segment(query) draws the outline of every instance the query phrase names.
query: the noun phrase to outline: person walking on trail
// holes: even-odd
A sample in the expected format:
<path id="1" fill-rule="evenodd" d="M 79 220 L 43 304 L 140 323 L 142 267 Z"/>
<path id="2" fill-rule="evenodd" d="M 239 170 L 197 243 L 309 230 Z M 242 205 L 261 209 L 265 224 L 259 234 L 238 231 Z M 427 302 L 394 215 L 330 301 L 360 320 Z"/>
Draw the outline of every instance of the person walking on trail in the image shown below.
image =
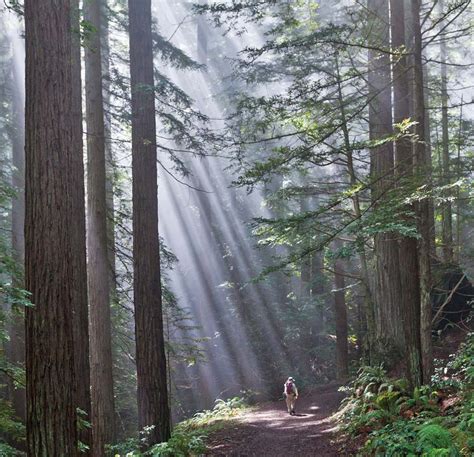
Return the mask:
<path id="1" fill-rule="evenodd" d="M 293 377 L 289 377 L 284 385 L 284 395 L 286 398 L 286 403 L 288 412 L 291 416 L 296 414 L 295 409 L 295 404 L 298 397 L 298 391 Z"/>

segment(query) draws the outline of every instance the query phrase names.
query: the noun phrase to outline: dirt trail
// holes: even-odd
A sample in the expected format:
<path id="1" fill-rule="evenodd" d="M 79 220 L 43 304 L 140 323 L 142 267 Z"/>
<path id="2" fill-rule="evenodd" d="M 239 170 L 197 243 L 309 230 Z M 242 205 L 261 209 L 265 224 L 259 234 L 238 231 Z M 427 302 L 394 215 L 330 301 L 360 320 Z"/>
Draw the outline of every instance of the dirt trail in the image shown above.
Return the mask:
<path id="1" fill-rule="evenodd" d="M 283 456 L 290 457 L 295 456 L 336 456 L 340 455 L 331 443 L 336 428 L 335 424 L 330 422 L 329 418 L 338 407 L 343 397 L 341 393 L 337 391 L 337 386 L 331 385 L 305 394 L 301 394 L 296 406 L 297 416 L 290 416 L 286 411 L 285 403 L 281 401 L 264 404 L 255 411 L 242 417 L 232 427 L 218 432 L 211 439 L 207 456 L 270 456 L 274 457 Z"/>

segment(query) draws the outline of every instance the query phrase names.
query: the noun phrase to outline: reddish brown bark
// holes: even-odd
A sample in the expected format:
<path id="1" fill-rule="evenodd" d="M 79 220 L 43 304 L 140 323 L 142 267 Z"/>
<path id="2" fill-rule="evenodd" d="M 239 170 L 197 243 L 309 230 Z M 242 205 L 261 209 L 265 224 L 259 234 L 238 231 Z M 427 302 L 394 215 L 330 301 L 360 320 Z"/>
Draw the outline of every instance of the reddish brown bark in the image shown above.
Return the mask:
<path id="1" fill-rule="evenodd" d="M 31 293 L 31 300 L 35 306 L 26 310 L 27 433 L 28 455 L 36 457 L 75 456 L 77 452 L 76 408 L 80 397 L 79 386 L 88 386 L 88 369 L 79 362 L 88 361 L 87 347 L 89 341 L 83 335 L 84 319 L 87 327 L 83 170 L 81 143 L 78 139 L 80 100 L 76 91 L 78 78 L 72 36 L 72 6 L 69 0 L 26 0 L 25 5 L 26 52 L 26 170 L 25 268 L 26 287 Z M 77 373 L 74 365 L 85 370 Z"/>
<path id="2" fill-rule="evenodd" d="M 373 291 L 373 298 L 375 302 L 376 332 L 377 346 L 385 351 L 388 346 L 398 357 L 403 353 L 404 341 L 404 334 L 401 311 L 399 257 L 395 233 L 382 232 L 376 235 L 374 240 L 376 267 Z M 390 47 L 389 32 L 389 9 L 387 0 L 368 0 L 369 21 L 371 33 L 372 44 L 381 50 L 369 50 L 369 72 L 368 76 L 369 92 L 369 127 L 371 140 L 378 140 L 389 137 L 393 134 L 390 63 L 390 57 L 388 51 Z M 394 187 L 394 156 L 393 145 L 391 141 L 372 149 L 371 162 L 372 196 L 376 207 L 388 201 L 391 192 Z"/>
<path id="3" fill-rule="evenodd" d="M 340 380 L 346 379 L 348 375 L 348 333 L 347 310 L 345 298 L 345 282 L 343 265 L 341 259 L 336 259 L 334 266 L 334 281 L 335 289 L 334 296 L 336 332 L 336 362 L 337 378 Z"/>
<path id="4" fill-rule="evenodd" d="M 446 37 L 441 36 L 440 50 L 441 70 L 441 102 L 442 108 L 441 112 L 442 142 L 442 185 L 449 185 L 451 181 L 450 171 L 449 130 L 448 94 L 447 53 Z M 444 262 L 449 263 L 453 261 L 453 235 L 452 212 L 452 204 L 449 200 L 442 204 L 442 247 Z M 444 1 L 440 0 L 439 7 L 441 14 L 444 14 Z"/>
<path id="5" fill-rule="evenodd" d="M 418 231 L 420 235 L 418 245 L 418 254 L 420 281 L 420 326 L 422 369 L 422 382 L 429 383 L 431 379 L 432 367 L 431 304 L 431 261 L 430 257 L 431 249 L 430 204 L 430 198 L 425 198 L 417 204 Z M 414 117 L 417 122 L 415 130 L 417 137 L 415 152 L 416 169 L 420 183 L 427 188 L 431 188 L 431 159 L 426 148 L 424 83 L 422 57 L 422 40 L 420 16 L 420 0 L 412 0 L 412 25 L 414 40 L 413 44 L 414 68 Z"/>
<path id="6" fill-rule="evenodd" d="M 84 3 L 84 18 L 93 28 L 93 32 L 89 35 L 85 48 L 85 70 L 87 138 L 88 218 L 87 242 L 88 252 L 88 283 L 90 310 L 90 348 L 92 412 L 91 416 L 93 439 L 93 455 L 98 457 L 104 455 L 105 444 L 113 443 L 114 436 L 114 405 L 110 303 L 110 278 L 107 221 L 106 180 L 105 135 L 102 77 L 101 26 L 101 1 L 91 0 Z"/>
<path id="7" fill-rule="evenodd" d="M 83 147 L 81 57 L 79 0 L 71 0 L 73 73 L 73 108 L 71 113 L 74 117 L 73 130 L 74 162 L 71 167 L 71 184 L 75 190 L 71 197 L 71 203 L 76 219 L 71 229 L 74 253 L 72 260 L 72 274 L 76 285 L 71 298 L 74 309 L 73 319 L 74 329 L 75 363 L 75 373 L 81 373 L 81 376 L 75 376 L 76 406 L 80 411 L 78 418 L 90 422 L 91 407 L 90 382 L 89 341 L 87 283 L 85 209 Z M 87 446 L 89 450 L 85 450 L 80 454 L 87 456 L 92 446 L 92 435 L 90 427 L 82 426 L 79 420 L 79 441 Z"/>
<path id="8" fill-rule="evenodd" d="M 158 231 L 157 164 L 153 62 L 151 4 L 151 0 L 129 0 L 131 89 L 132 93 L 132 142 L 133 196 L 133 232 L 134 292 L 138 405 L 139 428 L 153 427 L 148 436 L 148 445 L 168 440 L 170 433 L 170 412 L 169 412 L 163 328 L 161 279 L 160 274 L 160 249 Z"/>
<path id="9" fill-rule="evenodd" d="M 417 241 L 414 237 L 398 236 L 399 250 L 401 289 L 401 304 L 403 311 L 403 324 L 405 332 L 405 347 L 407 375 L 413 384 L 419 384 L 421 373 L 420 332 L 419 334 L 420 317 L 420 291 L 417 248 Z M 405 12 L 403 2 L 395 0 L 390 0 L 391 14 L 392 47 L 394 52 L 400 54 L 395 57 L 393 67 L 394 111 L 394 121 L 399 123 L 410 118 L 409 68 L 406 55 L 405 30 Z M 412 144 L 409 138 L 401 138 L 396 144 L 395 159 L 398 182 L 399 186 L 411 185 L 413 178 L 413 172 L 414 160 Z M 413 224 L 415 220 L 407 216 L 405 222 Z M 407 207 L 406 211 L 413 211 L 413 207 Z"/>

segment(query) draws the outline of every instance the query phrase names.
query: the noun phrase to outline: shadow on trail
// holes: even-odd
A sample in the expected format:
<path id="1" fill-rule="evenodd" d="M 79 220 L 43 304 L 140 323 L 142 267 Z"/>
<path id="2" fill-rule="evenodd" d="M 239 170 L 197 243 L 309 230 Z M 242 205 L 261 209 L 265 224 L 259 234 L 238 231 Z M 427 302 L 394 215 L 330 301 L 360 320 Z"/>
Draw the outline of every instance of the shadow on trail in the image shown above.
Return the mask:
<path id="1" fill-rule="evenodd" d="M 337 409 L 344 395 L 337 391 L 338 387 L 333 385 L 301 394 L 296 406 L 299 411 L 296 415 L 289 415 L 286 410 L 286 404 L 281 401 L 264 404 L 256 410 L 241 418 L 231 426 L 216 433 L 210 440 L 208 456 L 287 456 L 339 456 L 337 449 L 331 442 L 337 429 L 337 425 L 330 421 L 330 417 Z"/>

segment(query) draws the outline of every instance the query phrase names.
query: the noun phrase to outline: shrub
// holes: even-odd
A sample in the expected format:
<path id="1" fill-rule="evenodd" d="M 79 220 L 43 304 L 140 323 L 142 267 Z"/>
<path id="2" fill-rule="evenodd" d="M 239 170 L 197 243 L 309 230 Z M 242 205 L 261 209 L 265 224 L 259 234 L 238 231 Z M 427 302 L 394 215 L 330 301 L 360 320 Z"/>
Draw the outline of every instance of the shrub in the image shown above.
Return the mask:
<path id="1" fill-rule="evenodd" d="M 453 442 L 451 434 L 449 431 L 439 425 L 433 424 L 429 424 L 421 427 L 417 435 L 417 440 L 418 444 L 421 448 L 426 450 L 435 448 L 442 449 L 448 449 L 452 447 Z"/>
<path id="2" fill-rule="evenodd" d="M 132 439 L 124 443 L 111 447 L 110 450 L 117 456 L 123 455 L 127 457 L 137 457 L 141 456 L 160 457 L 185 457 L 199 455 L 203 454 L 206 449 L 206 440 L 210 433 L 224 426 L 226 421 L 234 419 L 248 409 L 246 401 L 238 396 L 227 400 L 217 399 L 213 409 L 196 413 L 193 417 L 176 425 L 168 442 L 159 444 L 154 446 L 147 452 L 143 454 L 138 451 L 139 444 L 137 439 Z"/>
<path id="3" fill-rule="evenodd" d="M 344 423 L 343 429 L 353 436 L 367 436 L 367 440 L 361 451 L 361 456 L 400 456 L 443 457 L 474 456 L 474 334 L 470 333 L 457 354 L 451 356 L 444 366 L 438 365 L 432 386 L 422 386 L 409 393 L 406 380 L 389 380 L 382 367 L 362 368 L 358 376 L 345 391 L 349 393 L 339 414 Z"/>

